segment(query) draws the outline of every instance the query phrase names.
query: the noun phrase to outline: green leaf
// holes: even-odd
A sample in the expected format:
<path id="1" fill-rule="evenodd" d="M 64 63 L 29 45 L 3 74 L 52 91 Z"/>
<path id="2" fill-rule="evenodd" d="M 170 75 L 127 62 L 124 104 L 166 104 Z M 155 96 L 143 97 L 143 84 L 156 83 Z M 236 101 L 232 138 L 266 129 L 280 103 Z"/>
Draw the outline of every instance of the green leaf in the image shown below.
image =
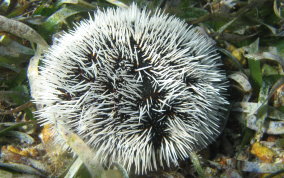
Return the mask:
<path id="1" fill-rule="evenodd" d="M 276 70 L 273 66 L 266 64 L 264 64 L 262 68 L 262 72 L 263 76 L 276 75 L 278 75 L 279 74 L 277 68 Z"/>
<path id="2" fill-rule="evenodd" d="M 278 54 L 280 57 L 281 55 L 283 59 L 284 55 L 284 39 L 282 38 L 283 39 L 278 39 L 276 43 L 275 42 L 276 49 L 277 47 Z"/>
<path id="3" fill-rule="evenodd" d="M 205 9 L 193 7 L 188 7 L 190 8 L 182 9 L 184 10 L 179 13 L 178 12 L 178 16 L 187 20 L 190 21 L 194 20 L 198 18 L 207 14 L 208 14 L 208 10 L 207 12 Z"/>
<path id="4" fill-rule="evenodd" d="M 259 49 L 259 38 L 256 39 L 256 40 L 247 47 L 245 47 L 245 50 L 250 54 L 258 53 Z"/>
<path id="5" fill-rule="evenodd" d="M 90 8 L 93 9 L 97 8 L 97 6 L 89 3 L 83 0 L 60 0 L 57 4 L 57 6 L 61 6 L 63 4 L 71 4 L 81 6 L 86 8 Z"/>
<path id="6" fill-rule="evenodd" d="M 8 64 L 5 62 L 0 62 L 0 69 L 1 67 L 6 68 L 17 73 L 21 72 L 20 71 L 20 68 L 17 67 L 13 65 Z M 0 56 L 0 61 L 9 61 L 9 60 Z"/>
<path id="7" fill-rule="evenodd" d="M 284 112 L 283 112 L 280 110 L 274 107 L 270 106 L 269 106 L 268 110 L 269 108 L 269 116 L 268 114 L 269 118 L 276 120 L 280 120 L 284 121 Z"/>
<path id="8" fill-rule="evenodd" d="M 10 131 L 6 132 L 5 136 L 13 137 L 17 138 L 20 142 L 24 142 L 28 144 L 33 144 L 35 142 L 34 138 L 29 135 L 26 133 L 18 131 Z"/>
<path id="9" fill-rule="evenodd" d="M 24 110 L 27 116 L 30 120 L 36 120 L 36 118 L 35 118 L 33 113 L 31 109 L 29 108 L 28 108 Z"/>
<path id="10" fill-rule="evenodd" d="M 53 6 L 56 4 L 48 4 L 46 0 L 41 4 L 41 5 L 36 8 L 33 14 L 35 17 L 35 15 L 39 15 L 47 17 L 51 15 L 59 9 L 59 7 L 58 7 Z"/>
<path id="11" fill-rule="evenodd" d="M 272 85 L 271 79 L 270 81 L 269 78 L 264 78 L 262 84 L 259 94 L 258 102 L 261 103 L 263 103 L 267 101 L 270 89 Z"/>
<path id="12" fill-rule="evenodd" d="M 238 17 L 236 17 L 234 18 L 227 23 L 225 24 L 220 28 L 219 28 L 217 32 L 220 33 L 224 33 L 222 32 L 226 29 L 238 19 Z"/>
<path id="13" fill-rule="evenodd" d="M 21 172 L 35 175 L 38 175 L 42 177 L 46 177 L 45 175 L 36 169 L 30 166 L 22 164 L 16 163 L 5 163 L 1 161 L 0 162 L 0 167 L 9 169 L 17 172 Z"/>
<path id="14" fill-rule="evenodd" d="M 11 89 L 10 91 L 13 92 L 10 95 L 11 98 L 13 102 L 19 105 L 26 103 L 30 99 L 29 96 L 28 87 L 24 85 L 21 85 Z"/>
<path id="15" fill-rule="evenodd" d="M 27 4 L 22 5 L 15 9 L 13 9 L 13 11 L 6 16 L 9 18 L 10 18 L 22 15 L 31 5 L 30 3 L 25 3 Z"/>
<path id="16" fill-rule="evenodd" d="M 35 124 L 37 122 L 33 121 L 27 121 L 29 122 L 25 122 L 13 123 L 8 127 L 4 129 L 0 130 L 0 136 L 2 136 L 6 134 L 8 132 L 16 129 L 25 125 L 31 124 Z"/>
<path id="17" fill-rule="evenodd" d="M 19 66 L 28 61 L 28 60 L 34 53 L 32 49 L 25 46 L 13 40 L 9 37 L 6 35 L 2 35 L 0 39 L 0 66 L 11 70 L 17 72 L 19 72 Z"/>
<path id="18" fill-rule="evenodd" d="M 249 143 L 252 139 L 254 135 L 254 131 L 252 129 L 246 128 L 243 130 L 242 136 L 243 135 L 241 143 L 241 147 L 243 147 Z"/>
<path id="19" fill-rule="evenodd" d="M 49 37 L 49 35 L 51 35 L 59 30 L 62 24 L 66 23 L 66 18 L 67 18 L 80 12 L 81 11 L 76 10 L 72 8 L 67 7 L 63 7 L 54 13 L 49 17 L 46 20 L 41 26 L 39 30 L 42 32 L 40 33 L 46 36 L 44 37 Z"/>
<path id="20" fill-rule="evenodd" d="M 262 81 L 262 75 L 261 71 L 260 62 L 259 60 L 252 59 L 248 59 L 249 68 L 250 72 L 250 77 L 251 83 L 254 89 L 256 89 L 256 91 L 259 91 L 260 87 L 261 89 Z"/>
<path id="21" fill-rule="evenodd" d="M 127 8 L 128 6 L 122 2 L 121 2 L 118 0 L 106 0 L 106 1 L 119 7 Z"/>
<path id="22" fill-rule="evenodd" d="M 88 170 L 84 165 L 83 161 L 78 157 L 68 170 L 68 171 L 64 177 L 65 178 L 78 178 L 91 177 L 91 176 Z"/>
<path id="23" fill-rule="evenodd" d="M 276 16 L 281 19 L 284 19 L 284 15 L 283 17 L 284 11 L 284 7 L 282 6 L 281 8 L 281 1 L 279 0 L 274 0 L 273 9 Z"/>
<path id="24" fill-rule="evenodd" d="M 21 85 L 25 82 L 27 78 L 26 76 L 27 72 L 26 74 L 26 69 L 21 69 L 21 71 L 17 74 L 14 76 L 9 78 L 10 80 L 6 82 L 6 86 L 7 84 L 9 88 L 14 88 Z"/>

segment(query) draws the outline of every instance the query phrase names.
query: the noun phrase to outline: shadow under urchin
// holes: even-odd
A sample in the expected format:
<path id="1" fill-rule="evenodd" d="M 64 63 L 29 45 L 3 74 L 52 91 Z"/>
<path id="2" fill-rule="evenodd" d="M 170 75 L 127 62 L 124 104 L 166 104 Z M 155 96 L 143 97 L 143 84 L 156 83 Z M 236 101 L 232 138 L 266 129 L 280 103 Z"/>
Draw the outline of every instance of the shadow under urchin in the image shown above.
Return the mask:
<path id="1" fill-rule="evenodd" d="M 178 166 L 178 161 L 189 157 L 190 152 L 199 150 L 205 147 L 218 136 L 226 119 L 226 108 L 228 104 L 225 95 L 228 84 L 225 73 L 220 69 L 221 63 L 220 57 L 210 39 L 196 28 L 189 26 L 182 20 L 158 11 L 152 12 L 145 9 L 140 10 L 135 4 L 126 9 L 116 9 L 110 8 L 103 11 L 96 11 L 94 17 L 76 24 L 75 29 L 63 34 L 42 58 L 43 64 L 40 68 L 39 77 L 40 84 L 38 86 L 41 92 L 35 101 L 45 106 L 36 113 L 44 124 L 54 124 L 53 130 L 56 132 L 56 124 L 61 124 L 80 136 L 95 152 L 94 158 L 107 165 L 117 162 L 123 165 L 129 171 L 132 166 L 137 174 L 143 174 L 161 167 Z M 62 140 L 59 134 L 56 134 L 58 140 Z"/>

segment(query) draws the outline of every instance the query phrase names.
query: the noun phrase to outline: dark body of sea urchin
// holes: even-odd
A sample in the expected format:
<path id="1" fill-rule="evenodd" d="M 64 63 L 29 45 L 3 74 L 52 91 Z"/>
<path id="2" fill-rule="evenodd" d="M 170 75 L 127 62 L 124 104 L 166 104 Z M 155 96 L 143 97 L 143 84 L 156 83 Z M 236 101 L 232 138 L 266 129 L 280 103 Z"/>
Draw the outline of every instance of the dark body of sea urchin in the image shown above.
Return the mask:
<path id="1" fill-rule="evenodd" d="M 220 69 L 221 61 L 212 42 L 195 28 L 189 26 L 184 22 L 175 17 L 166 15 L 158 11 L 154 13 L 142 10 L 133 5 L 127 9 L 110 9 L 95 12 L 94 19 L 86 20 L 77 25 L 74 30 L 64 34 L 48 51 L 43 59 L 43 65 L 40 69 L 40 81 L 39 96 L 35 99 L 37 103 L 44 105 L 44 108 L 38 111 L 38 115 L 44 123 L 61 124 L 80 136 L 95 150 L 94 158 L 108 165 L 115 161 L 121 163 L 129 170 L 133 166 L 137 173 L 144 173 L 165 166 L 178 165 L 178 161 L 188 157 L 190 152 L 203 148 L 213 141 L 218 135 L 225 121 L 225 107 L 228 103 L 224 96 L 227 87 L 226 76 Z"/>

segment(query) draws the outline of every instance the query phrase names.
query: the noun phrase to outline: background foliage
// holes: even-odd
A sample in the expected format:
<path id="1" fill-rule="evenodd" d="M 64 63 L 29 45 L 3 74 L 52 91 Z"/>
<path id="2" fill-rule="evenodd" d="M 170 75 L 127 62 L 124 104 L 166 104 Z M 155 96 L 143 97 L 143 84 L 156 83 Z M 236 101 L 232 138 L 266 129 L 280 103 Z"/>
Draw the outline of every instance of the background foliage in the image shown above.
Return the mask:
<path id="1" fill-rule="evenodd" d="M 180 167 L 148 174 L 149 177 L 196 177 L 200 176 L 217 177 L 279 177 L 284 176 L 284 136 L 284 77 L 283 73 L 284 61 L 284 2 L 280 0 L 143 0 L 85 0 L 53 0 L 0 0 L 0 7 L 0 131 L 1 156 L 0 165 L 0 177 L 17 176 L 37 177 L 51 175 L 65 177 L 83 177 L 90 176 L 90 174 L 80 160 L 74 160 L 70 153 L 63 152 L 60 147 L 50 144 L 51 136 L 47 126 L 42 128 L 32 113 L 36 109 L 32 101 L 27 73 L 30 60 L 37 56 L 43 48 L 52 44 L 53 38 L 59 35 L 64 30 L 72 29 L 75 23 L 87 17 L 99 8 L 112 7 L 118 6 L 124 8 L 133 2 L 142 7 L 146 6 L 150 9 L 161 8 L 167 13 L 177 16 L 189 23 L 197 26 L 215 40 L 224 61 L 224 67 L 230 80 L 231 87 L 228 93 L 231 104 L 231 112 L 224 132 L 215 143 L 199 153 L 197 164 L 193 159 L 194 167 L 189 159 L 183 162 Z M 122 177 L 123 169 L 116 165 L 119 171 L 113 170 L 102 173 L 100 177 Z"/>

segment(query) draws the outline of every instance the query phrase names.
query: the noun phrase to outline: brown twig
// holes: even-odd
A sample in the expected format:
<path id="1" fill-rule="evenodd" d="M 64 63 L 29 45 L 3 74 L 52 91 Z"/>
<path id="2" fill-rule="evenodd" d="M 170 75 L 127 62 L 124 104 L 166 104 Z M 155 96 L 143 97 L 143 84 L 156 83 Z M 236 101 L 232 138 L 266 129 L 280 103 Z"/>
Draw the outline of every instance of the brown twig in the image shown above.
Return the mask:
<path id="1" fill-rule="evenodd" d="M 7 115 L 15 113 L 21 111 L 34 105 L 31 101 L 28 102 L 15 108 L 11 110 L 7 110 L 3 112 L 0 112 L 0 115 Z"/>

